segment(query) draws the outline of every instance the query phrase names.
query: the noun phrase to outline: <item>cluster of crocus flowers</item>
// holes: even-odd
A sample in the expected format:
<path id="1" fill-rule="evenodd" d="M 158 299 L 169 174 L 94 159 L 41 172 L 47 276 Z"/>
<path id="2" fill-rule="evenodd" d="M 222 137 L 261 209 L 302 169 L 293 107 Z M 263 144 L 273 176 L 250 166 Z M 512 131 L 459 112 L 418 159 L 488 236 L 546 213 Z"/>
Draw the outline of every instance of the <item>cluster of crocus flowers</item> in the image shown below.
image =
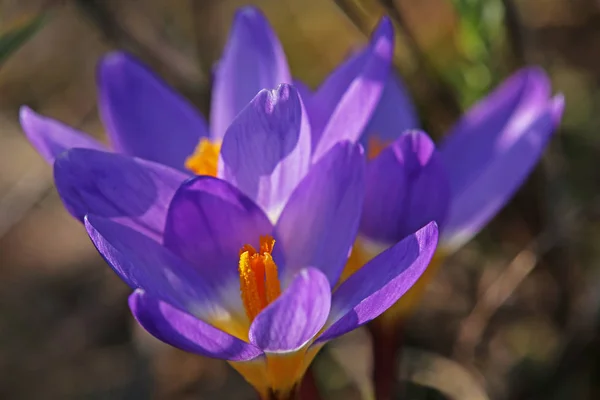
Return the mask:
<path id="1" fill-rule="evenodd" d="M 111 267 L 134 290 L 129 303 L 136 320 L 152 335 L 180 349 L 229 361 L 263 396 L 287 397 L 298 384 L 311 361 L 323 344 L 377 317 L 407 291 L 426 268 L 437 246 L 437 225 L 433 221 L 397 243 L 340 285 L 340 277 L 358 231 L 365 190 L 365 159 L 362 147 L 356 142 L 374 110 L 387 79 L 393 47 L 393 33 L 389 21 L 384 20 L 364 50 L 337 70 L 324 84 L 319 118 L 310 118 L 299 92 L 292 86 L 281 47 L 259 12 L 246 8 L 237 14 L 232 33 L 215 75 L 210 129 L 192 107 L 138 62 L 124 53 L 113 53 L 102 60 L 99 67 L 100 110 L 114 152 L 82 132 L 23 108 L 20 121 L 31 142 L 53 166 L 56 186 L 67 210 L 84 223 L 92 242 Z M 259 90 L 281 83 L 276 90 Z M 247 68 L 250 61 L 257 69 Z"/>
<path id="2" fill-rule="evenodd" d="M 437 252 L 437 259 L 463 244 L 482 227 L 509 198 L 538 159 L 562 112 L 562 98 L 549 99 L 548 79 L 538 70 L 523 70 L 466 114 L 438 150 L 424 132 L 411 130 L 419 126 L 399 82 L 390 76 L 394 34 L 390 21 L 383 18 L 367 46 L 342 63 L 314 93 L 292 79 L 282 47 L 261 13 L 252 7 L 238 11 L 222 57 L 215 69 L 209 126 L 193 107 L 130 55 L 119 52 L 103 57 L 98 68 L 100 111 L 112 149 L 77 130 L 23 108 L 20 121 L 30 141 L 54 167 L 55 183 L 67 210 L 83 222 L 94 245 L 119 276 L 134 289 L 129 305 L 137 321 L 158 339 L 186 351 L 227 360 L 264 396 L 287 397 L 294 389 L 318 350 L 328 341 L 374 319 L 391 306 L 417 282 L 435 253 L 440 225 L 444 247 Z"/>

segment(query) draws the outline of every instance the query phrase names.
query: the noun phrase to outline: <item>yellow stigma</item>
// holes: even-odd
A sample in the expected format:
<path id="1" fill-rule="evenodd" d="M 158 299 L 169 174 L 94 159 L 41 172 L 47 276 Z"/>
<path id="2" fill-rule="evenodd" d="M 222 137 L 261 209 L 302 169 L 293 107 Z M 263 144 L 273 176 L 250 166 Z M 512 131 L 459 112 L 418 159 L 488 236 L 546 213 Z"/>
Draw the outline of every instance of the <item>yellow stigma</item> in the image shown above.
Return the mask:
<path id="1" fill-rule="evenodd" d="M 206 137 L 201 138 L 192 155 L 187 158 L 185 162 L 185 167 L 197 175 L 206 175 L 215 177 L 217 173 L 218 160 L 221 146 L 221 142 L 212 142 Z"/>
<path id="2" fill-rule="evenodd" d="M 367 149 L 367 160 L 371 160 L 378 156 L 389 144 L 389 142 L 383 140 L 376 136 L 372 135 L 368 138 Z"/>
<path id="3" fill-rule="evenodd" d="M 240 251 L 239 268 L 241 297 L 245 310 L 250 322 L 269 304 L 277 298 L 281 293 L 281 286 L 278 277 L 278 272 L 277 267 L 272 257 L 272 253 L 275 241 L 270 235 L 260 237 L 260 247 L 258 252 L 250 245 L 244 245 Z"/>

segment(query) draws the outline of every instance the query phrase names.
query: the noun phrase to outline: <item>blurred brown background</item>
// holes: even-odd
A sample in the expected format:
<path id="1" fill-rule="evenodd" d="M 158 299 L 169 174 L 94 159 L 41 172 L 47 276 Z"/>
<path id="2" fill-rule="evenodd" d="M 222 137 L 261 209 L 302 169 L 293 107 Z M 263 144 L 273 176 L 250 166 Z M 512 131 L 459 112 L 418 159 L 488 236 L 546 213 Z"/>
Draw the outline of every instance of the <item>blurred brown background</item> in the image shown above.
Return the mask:
<path id="1" fill-rule="evenodd" d="M 472 242 L 448 262 L 429 289 L 421 305 L 407 325 L 402 378 L 411 399 L 469 399 L 600 399 L 600 338 L 597 324 L 600 301 L 600 224 L 597 197 L 600 175 L 597 161 L 600 148 L 600 1 L 590 0 L 265 0 L 252 2 L 265 12 L 283 43 L 294 75 L 314 87 L 355 47 L 363 43 L 383 12 L 392 16 L 397 28 L 396 69 L 408 83 L 427 131 L 437 139 L 464 109 L 522 64 L 540 64 L 550 73 L 556 91 L 564 92 L 567 100 L 564 122 L 542 162 L 513 202 Z M 41 18 L 37 29 L 10 56 L 0 62 L 0 374 L 0 399 L 252 399 L 248 386 L 222 362 L 187 355 L 157 343 L 133 325 L 126 304 L 128 289 L 99 259 L 81 226 L 65 212 L 53 187 L 51 168 L 31 149 L 18 125 L 18 107 L 23 104 L 102 138 L 104 132 L 97 115 L 94 70 L 99 56 L 113 48 L 126 48 L 146 61 L 206 113 L 209 103 L 211 67 L 220 54 L 235 9 L 246 2 L 235 0 L 0 0 L 0 33 L 15 25 Z M 359 399 L 369 372 L 366 337 L 359 332 L 327 348 L 314 364 L 325 399 Z"/>

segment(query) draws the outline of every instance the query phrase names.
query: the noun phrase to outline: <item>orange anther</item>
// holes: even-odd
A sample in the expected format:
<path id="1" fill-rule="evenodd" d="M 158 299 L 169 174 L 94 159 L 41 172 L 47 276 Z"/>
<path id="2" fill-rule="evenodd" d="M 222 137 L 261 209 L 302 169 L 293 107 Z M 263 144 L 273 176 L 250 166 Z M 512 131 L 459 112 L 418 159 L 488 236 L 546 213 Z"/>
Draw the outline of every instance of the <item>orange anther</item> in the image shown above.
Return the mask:
<path id="1" fill-rule="evenodd" d="M 278 277 L 278 272 L 277 267 L 271 255 L 275 242 L 272 236 L 268 236 L 260 237 L 260 252 L 257 252 L 251 245 L 245 244 L 240 251 L 239 268 L 241 297 L 249 320 L 252 321 L 258 314 L 261 311 L 281 294 L 281 286 Z"/>
<path id="2" fill-rule="evenodd" d="M 216 176 L 217 174 L 218 161 L 220 152 L 221 144 L 220 142 L 212 142 L 206 137 L 201 138 L 192 155 L 187 158 L 185 162 L 185 167 L 189 170 L 198 175 Z"/>

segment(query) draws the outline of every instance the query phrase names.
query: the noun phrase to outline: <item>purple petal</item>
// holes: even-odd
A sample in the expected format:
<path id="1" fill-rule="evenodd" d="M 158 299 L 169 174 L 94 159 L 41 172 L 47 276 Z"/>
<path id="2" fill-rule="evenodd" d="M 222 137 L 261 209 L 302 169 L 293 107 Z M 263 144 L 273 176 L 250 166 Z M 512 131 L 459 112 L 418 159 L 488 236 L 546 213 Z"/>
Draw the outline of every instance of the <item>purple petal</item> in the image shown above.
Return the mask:
<path id="1" fill-rule="evenodd" d="M 548 103 L 550 94 L 550 84 L 547 77 L 543 71 L 537 68 L 526 68 L 516 73 L 490 94 L 470 109 L 447 135 L 440 147 L 441 156 L 446 168 L 453 193 L 462 193 L 478 175 L 480 171 L 485 170 L 487 166 L 494 157 L 498 145 L 507 146 L 509 141 L 515 141 L 525 132 L 525 128 L 545 109 Z"/>
<path id="2" fill-rule="evenodd" d="M 297 79 L 293 79 L 293 85 L 296 89 L 302 101 L 306 114 L 311 125 L 313 121 L 311 119 L 313 113 L 318 112 L 318 110 L 312 110 L 312 101 L 314 93 L 312 89 L 309 88 L 306 84 L 301 81 Z M 311 141 L 312 139 L 312 133 L 311 135 Z"/>
<path id="3" fill-rule="evenodd" d="M 250 342 L 266 352 L 284 352 L 296 350 L 302 347 L 317 334 L 324 325 L 329 314 L 331 297 L 331 292 L 328 279 L 320 270 L 309 268 L 300 271 L 279 298 L 264 309 L 255 319 L 250 327 L 249 336 Z"/>
<path id="4" fill-rule="evenodd" d="M 216 281 L 236 279 L 239 283 L 238 267 L 240 250 L 246 243 L 258 248 L 260 235 L 272 234 L 273 228 L 265 214 L 249 199 L 229 183 L 215 178 L 200 176 L 185 182 L 176 193 L 169 208 L 164 237 L 164 245 L 202 271 Z"/>
<path id="5" fill-rule="evenodd" d="M 373 240 L 384 243 L 395 243 L 432 221 L 436 221 L 442 227 L 448 209 L 450 196 L 449 186 L 439 154 L 430 138 L 423 131 L 408 131 L 403 134 L 391 145 L 384 149 L 380 155 L 367 164 L 366 192 L 360 228 L 360 233 Z"/>
<path id="6" fill-rule="evenodd" d="M 194 150 L 200 138 L 208 135 L 207 125 L 204 119 L 187 100 L 178 94 L 163 81 L 133 57 L 123 52 L 114 52 L 104 57 L 99 64 L 98 76 L 99 82 L 99 108 L 110 139 L 116 150 L 183 170 L 185 160 Z"/>
<path id="7" fill-rule="evenodd" d="M 135 289 L 140 288 L 152 296 L 204 319 L 227 319 L 230 315 L 224 316 L 229 310 L 237 316 L 241 307 L 228 308 L 228 303 L 223 303 L 220 288 L 232 282 L 214 281 L 203 275 L 197 270 L 152 239 L 132 229 L 104 218 L 88 214 L 85 221 L 85 225 L 91 240 L 96 247 L 98 251 L 115 272 L 131 287 Z M 232 283 L 237 285 L 237 280 Z"/>
<path id="8" fill-rule="evenodd" d="M 535 119 L 523 127 L 511 123 L 510 130 L 480 149 L 481 143 L 465 143 L 464 154 L 477 153 L 485 153 L 488 158 L 485 163 L 475 163 L 472 158 L 455 159 L 454 163 L 469 163 L 477 174 L 470 174 L 468 185 L 453 192 L 452 201 L 442 236 L 443 246 L 452 249 L 456 249 L 466 242 L 480 230 L 501 208 L 509 200 L 525 179 L 538 161 L 561 117 L 564 106 L 563 96 L 557 96 L 539 113 Z M 450 168 L 451 159 L 446 157 L 446 168 Z M 481 137 L 489 132 L 481 132 Z"/>
<path id="9" fill-rule="evenodd" d="M 88 149 L 71 149 L 56 159 L 54 166 L 55 183 L 59 194 L 67 210 L 80 221 L 89 213 L 116 220 L 148 235 L 159 241 L 162 236 L 168 204 L 179 185 L 186 179 L 187 175 L 163 165 L 118 154 Z"/>
<path id="10" fill-rule="evenodd" d="M 293 79 L 293 86 L 295 87 L 301 98 L 303 103 L 304 103 L 305 107 L 309 107 L 308 106 L 307 104 L 311 101 L 313 95 L 313 91 L 304 83 L 301 81 L 297 79 Z"/>
<path id="11" fill-rule="evenodd" d="M 232 361 L 245 361 L 253 359 L 262 355 L 262 351 L 251 344 L 245 342 L 206 323 L 189 314 L 182 311 L 143 292 L 138 290 L 129 297 L 129 306 L 134 316 L 140 325 L 152 335 L 164 342 L 185 351 L 205 356 Z"/>
<path id="12" fill-rule="evenodd" d="M 319 88 L 312 98 L 311 103 L 311 120 L 313 131 L 313 145 L 315 159 L 322 157 L 335 143 L 345 140 L 356 142 L 360 137 L 372 116 L 378 104 L 385 85 L 388 79 L 394 47 L 394 33 L 393 26 L 389 18 L 384 17 L 373 34 L 369 45 L 362 51 L 352 57 L 336 70 Z"/>
<path id="13" fill-rule="evenodd" d="M 327 328 L 317 339 L 314 343 L 321 343 L 342 335 L 372 320 L 384 312 L 409 290 L 425 270 L 434 254 L 438 240 L 438 230 L 435 222 L 431 222 L 417 232 L 380 254 L 348 278 L 332 295 L 331 311 L 327 324 Z"/>
<path id="14" fill-rule="evenodd" d="M 291 78 L 286 58 L 281 45 L 266 19 L 260 11 L 253 7 L 245 7 L 236 12 L 230 35 L 222 57 L 215 72 L 211 109 L 211 132 L 214 139 L 222 139 L 227 129 L 237 115 L 256 95 L 261 89 L 272 89 L 283 83 L 291 83 Z"/>
<path id="15" fill-rule="evenodd" d="M 310 125 L 297 92 L 291 85 L 282 84 L 275 91 L 262 90 L 236 118 L 225 135 L 221 150 L 221 158 L 219 162 L 219 176 L 232 183 L 264 209 L 274 221 L 293 190 L 308 171 L 310 164 Z"/>
<path id="16" fill-rule="evenodd" d="M 332 287 L 335 285 L 346 261 L 357 232 L 364 195 L 365 181 L 365 162 L 360 145 L 344 142 L 338 144 L 317 163 L 313 167 L 291 196 L 276 225 L 277 236 L 286 258 L 286 274 L 283 281 L 287 282 L 299 271 L 307 266 L 312 266 L 321 270 L 328 278 Z"/>
<path id="17" fill-rule="evenodd" d="M 420 125 L 416 111 L 411 99 L 402 81 L 396 74 L 390 73 L 382 95 L 378 105 L 369 123 L 364 132 L 366 137 L 375 136 L 386 143 L 395 140 L 403 131 L 407 130 L 418 129 Z"/>
<path id="18" fill-rule="evenodd" d="M 27 106 L 20 107 L 20 123 L 29 141 L 36 149 L 49 163 L 53 163 L 56 157 L 65 151 L 72 148 L 89 148 L 99 150 L 107 150 L 105 146 L 97 140 L 86 134 L 56 120 L 41 115 L 36 113 Z"/>

